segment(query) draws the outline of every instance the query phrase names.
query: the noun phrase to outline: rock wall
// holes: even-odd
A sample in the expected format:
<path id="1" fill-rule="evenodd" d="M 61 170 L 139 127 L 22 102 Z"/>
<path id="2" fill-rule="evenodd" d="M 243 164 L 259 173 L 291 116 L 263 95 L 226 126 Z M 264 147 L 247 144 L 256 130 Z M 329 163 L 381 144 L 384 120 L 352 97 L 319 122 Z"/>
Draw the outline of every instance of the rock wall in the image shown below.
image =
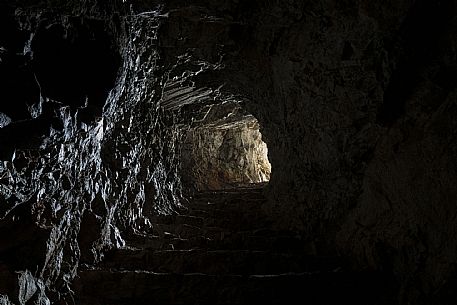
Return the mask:
<path id="1" fill-rule="evenodd" d="M 272 173 L 267 194 L 271 202 L 267 209 L 280 226 L 292 227 L 308 239 L 311 252 L 346 253 L 359 268 L 374 268 L 394 273 L 402 287 L 399 299 L 402 304 L 437 304 L 456 294 L 451 290 L 455 284 L 457 255 L 455 189 L 457 182 L 455 132 L 457 71 L 455 1 L 402 0 L 398 1 L 339 0 L 317 1 L 237 1 L 233 0 L 157 1 L 23 1 L 7 0 L 0 5 L 0 56 L 2 95 L 0 122 L 1 163 L 0 170 L 0 236 L 6 236 L 1 245 L 1 277 L 12 280 L 0 281 L 0 294 L 7 293 L 14 304 L 35 298 L 40 302 L 68 297 L 67 287 L 80 262 L 98 259 L 104 248 L 122 243 L 122 236 L 133 228 L 147 230 L 147 213 L 169 211 L 180 201 L 179 142 L 189 123 L 179 123 L 181 116 L 190 117 L 194 114 L 186 107 L 172 111 L 161 111 L 160 104 L 166 82 L 177 85 L 167 103 L 179 96 L 187 104 L 237 99 L 259 120 L 264 141 L 268 144 Z M 48 46 L 56 40 L 57 54 Z M 94 71 L 86 63 L 100 63 Z M 104 43 L 89 46 L 93 38 Z"/>
<path id="2" fill-rule="evenodd" d="M 100 5 L 96 2 L 56 2 L 52 5 L 37 1 L 33 6 L 28 3 L 11 5 L 2 4 L 6 9 L 0 11 L 8 17 L 8 26 L 2 30 L 2 76 L 12 83 L 2 83 L 4 99 L 2 106 L 2 127 L 0 131 L 2 159 L 0 163 L 0 234 L 2 238 L 0 249 L 0 293 L 3 304 L 48 304 L 56 302 L 71 302 L 71 284 L 79 265 L 99 260 L 107 248 L 123 246 L 123 236 L 131 232 L 152 229 L 147 216 L 156 213 L 168 213 L 180 203 L 180 180 L 177 175 L 178 165 L 173 145 L 180 140 L 180 131 L 170 124 L 173 118 L 162 113 L 159 107 L 162 79 L 166 77 L 157 48 L 157 30 L 161 23 L 160 10 L 155 10 L 146 15 L 139 15 L 120 4 Z M 8 39 L 18 39 L 10 43 Z"/>
<path id="3" fill-rule="evenodd" d="M 347 253 L 360 268 L 373 268 L 394 273 L 402 287 L 399 299 L 404 304 L 436 304 L 453 295 L 450 288 L 455 282 L 456 242 L 454 221 L 456 194 L 452 185 L 456 185 L 454 131 L 456 76 L 455 1 L 323 1 L 196 1 L 197 6 L 181 8 L 180 14 L 170 14 L 168 32 L 187 39 L 175 41 L 168 36 L 167 45 L 174 46 L 170 56 L 192 48 L 195 61 L 217 64 L 220 69 L 203 71 L 194 77 L 195 84 L 219 89 L 226 94 L 235 94 L 245 101 L 246 109 L 260 121 L 264 141 L 268 144 L 272 173 L 267 194 L 271 201 L 269 210 L 280 226 L 293 227 L 309 240 L 310 251 L 329 253 Z"/>
<path id="4" fill-rule="evenodd" d="M 251 184 L 258 183 L 267 182 L 270 176 L 271 166 L 268 160 L 268 149 L 263 141 L 260 133 L 258 123 L 254 122 L 242 122 L 237 126 L 224 128 L 212 127 L 203 127 L 190 130 L 187 134 L 182 153 L 182 169 L 183 181 L 189 186 L 195 187 L 198 190 L 217 190 Z"/>

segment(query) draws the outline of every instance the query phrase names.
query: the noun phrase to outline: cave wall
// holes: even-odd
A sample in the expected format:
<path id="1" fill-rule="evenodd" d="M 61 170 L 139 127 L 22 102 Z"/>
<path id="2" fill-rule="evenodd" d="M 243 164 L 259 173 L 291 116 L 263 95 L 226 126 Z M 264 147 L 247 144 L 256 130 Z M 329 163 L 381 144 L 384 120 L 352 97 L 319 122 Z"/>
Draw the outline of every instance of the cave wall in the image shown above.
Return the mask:
<path id="1" fill-rule="evenodd" d="M 294 228 L 309 240 L 309 248 L 316 253 L 345 253 L 361 268 L 369 267 L 393 272 L 403 286 L 400 298 L 404 304 L 435 304 L 452 293 L 457 257 L 455 232 L 456 172 L 455 132 L 456 100 L 456 7 L 453 1 L 404 0 L 400 1 L 331 0 L 323 1 L 241 1 L 223 0 L 167 1 L 159 14 L 155 3 L 140 0 L 131 3 L 86 1 L 52 1 L 53 5 L 36 0 L 23 2 L 19 11 L 17 1 L 7 1 L 0 10 L 2 26 L 0 57 L 3 99 L 0 111 L 1 165 L 1 236 L 16 236 L 3 243 L 1 251 L 9 261 L 0 265 L 2 277 L 16 279 L 15 271 L 21 271 L 20 285 L 5 284 L 2 291 L 13 291 L 24 300 L 32 297 L 45 300 L 44 293 L 55 299 L 51 291 L 65 291 L 80 261 L 97 259 L 103 248 L 123 243 L 121 236 L 133 227 L 147 229 L 146 213 L 170 211 L 180 198 L 179 153 L 176 143 L 182 140 L 181 126 L 175 124 L 174 112 L 164 112 L 158 107 L 164 84 L 171 79 L 182 80 L 183 85 L 214 94 L 221 98 L 236 98 L 244 101 L 246 109 L 259 120 L 263 139 L 268 144 L 272 173 L 266 194 L 271 201 L 266 208 L 280 226 Z M 49 75 L 34 75 L 31 54 L 34 34 L 41 35 L 40 24 L 55 25 L 56 31 L 85 32 L 91 23 L 109 33 L 109 38 L 120 57 L 115 79 L 108 96 L 109 79 L 105 79 L 94 88 L 81 79 L 71 78 L 83 92 L 75 89 L 77 100 L 67 99 L 64 92 L 51 88 L 60 69 L 54 66 Z M 41 254 L 21 261 L 12 254 L 31 252 Z M 39 292 L 34 294 L 24 291 L 27 282 Z M 68 43 L 59 37 L 61 50 L 68 50 Z M 81 25 L 80 16 L 95 20 Z M 85 69 L 69 65 L 84 75 Z M 14 302 L 19 298 L 9 293 Z"/>
<path id="2" fill-rule="evenodd" d="M 56 1 L 52 4 L 38 1 L 18 4 L 13 2 L 2 4 L 9 23 L 1 31 L 1 37 L 18 39 L 11 44 L 7 39 L 2 40 L 1 68 L 2 77 L 9 78 L 9 82 L 2 82 L 2 112 L 3 122 L 0 131 L 1 147 L 0 178 L 0 234 L 2 238 L 0 249 L 0 304 L 47 304 L 58 302 L 71 302 L 71 285 L 80 264 L 96 262 L 108 248 L 124 246 L 123 236 L 134 231 L 147 231 L 152 228 L 147 216 L 157 213 L 168 213 L 180 204 L 180 180 L 177 175 L 178 165 L 173 145 L 180 140 L 181 133 L 171 123 L 174 119 L 169 115 L 163 114 L 159 107 L 162 80 L 166 77 L 157 48 L 157 29 L 162 21 L 157 10 L 147 16 L 136 15 L 120 4 L 100 5 L 95 1 L 76 2 Z"/>
<path id="3" fill-rule="evenodd" d="M 181 8 L 181 15 L 169 14 L 170 21 L 164 33 L 173 49 L 167 56 L 190 52 L 195 60 L 219 65 L 194 77 L 196 85 L 218 88 L 225 94 L 235 93 L 246 101 L 246 109 L 259 120 L 263 137 L 269 148 L 269 158 L 272 165 L 271 179 L 266 193 L 271 202 L 267 209 L 278 221 L 278 225 L 293 228 L 308 238 L 310 251 L 316 253 L 345 253 L 354 259 L 356 265 L 394 273 L 401 284 L 400 301 L 413 304 L 435 303 L 452 294 L 449 289 L 455 282 L 456 241 L 454 233 L 456 165 L 454 133 L 456 74 L 455 15 L 456 9 L 454 1 L 329 1 L 219 1 L 213 4 L 206 1 L 195 1 L 198 6 Z M 187 39 L 174 41 L 173 35 Z"/>
<path id="4" fill-rule="evenodd" d="M 252 121 L 250 122 L 241 122 L 231 127 L 222 128 L 214 127 L 203 127 L 192 129 L 187 133 L 181 155 L 183 183 L 200 191 L 205 190 L 218 190 L 257 183 L 267 182 L 269 179 L 271 167 L 268 160 L 266 144 L 262 140 L 262 136 L 259 131 L 258 122 Z"/>
<path id="5" fill-rule="evenodd" d="M 456 180 L 454 132 L 456 73 L 455 35 L 457 27 L 453 15 L 457 11 L 453 1 L 434 3 L 426 1 L 382 3 L 328 1 L 323 4 L 312 5 L 295 3 L 272 8 L 258 18 L 260 26 L 249 32 L 252 43 L 240 57 L 245 58 L 254 53 L 242 66 L 251 68 L 243 82 L 265 85 L 247 89 L 253 101 L 249 110 L 256 115 L 264 128 L 263 133 L 268 144 L 273 168 L 269 194 L 277 199 L 272 205 L 273 213 L 290 225 L 291 219 L 297 220 L 297 227 L 309 231 L 313 246 L 328 249 L 335 236 L 340 250 L 355 256 L 361 265 L 394 272 L 403 286 L 400 298 L 414 304 L 436 303 L 447 294 L 455 276 L 456 247 L 454 214 L 456 198 L 455 186 Z M 272 29 L 271 24 L 278 23 L 277 16 L 283 16 L 280 29 Z"/>

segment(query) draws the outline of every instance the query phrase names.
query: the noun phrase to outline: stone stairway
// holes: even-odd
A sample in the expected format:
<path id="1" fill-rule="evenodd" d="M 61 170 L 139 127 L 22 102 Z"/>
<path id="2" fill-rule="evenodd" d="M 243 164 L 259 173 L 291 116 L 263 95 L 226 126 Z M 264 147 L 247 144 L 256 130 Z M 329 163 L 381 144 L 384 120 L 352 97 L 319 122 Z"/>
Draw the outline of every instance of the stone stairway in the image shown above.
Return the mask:
<path id="1" fill-rule="evenodd" d="M 349 270 L 342 258 L 336 257 L 305 255 L 304 243 L 294 232 L 273 230 L 269 219 L 262 214 L 261 206 L 265 201 L 260 189 L 242 189 L 230 191 L 201 193 L 196 196 L 185 210 L 177 215 L 156 217 L 153 235 L 135 235 L 128 240 L 126 248 L 111 250 L 98 266 L 83 266 L 74 285 L 76 304 L 108 305 L 135 304 L 324 304 L 395 304 L 390 298 L 392 283 L 389 277 L 374 272 L 357 272 Z"/>

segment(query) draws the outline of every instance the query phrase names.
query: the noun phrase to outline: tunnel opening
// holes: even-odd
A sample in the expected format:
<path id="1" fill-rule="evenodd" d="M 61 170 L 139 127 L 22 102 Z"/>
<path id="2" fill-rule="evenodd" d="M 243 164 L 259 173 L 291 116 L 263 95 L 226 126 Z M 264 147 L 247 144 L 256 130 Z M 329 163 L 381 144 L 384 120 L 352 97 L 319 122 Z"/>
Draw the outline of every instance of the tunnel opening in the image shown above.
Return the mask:
<path id="1" fill-rule="evenodd" d="M 262 139 L 261 129 L 259 123 L 255 117 L 249 115 L 235 121 L 205 125 L 190 129 L 186 135 L 183 146 L 183 164 L 184 182 L 198 191 L 219 190 L 264 187 L 270 179 L 271 167 L 268 157 L 268 146 Z"/>

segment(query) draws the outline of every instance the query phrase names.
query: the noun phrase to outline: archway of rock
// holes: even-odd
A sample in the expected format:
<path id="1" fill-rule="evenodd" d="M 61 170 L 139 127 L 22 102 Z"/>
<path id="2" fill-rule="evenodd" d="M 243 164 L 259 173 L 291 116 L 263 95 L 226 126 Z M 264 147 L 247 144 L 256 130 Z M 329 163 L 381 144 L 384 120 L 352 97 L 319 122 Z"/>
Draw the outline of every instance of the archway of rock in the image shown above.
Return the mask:
<path id="1" fill-rule="evenodd" d="M 182 135 L 182 140 L 179 148 L 180 172 L 184 193 L 189 194 L 196 192 L 230 190 L 234 191 L 246 188 L 262 188 L 268 184 L 272 170 L 268 155 L 268 147 L 262 136 L 262 127 L 260 121 L 251 113 L 247 109 L 248 100 L 240 96 L 235 97 L 232 93 L 222 94 L 217 90 L 204 87 L 200 88 L 187 84 L 179 75 L 172 78 L 167 82 L 161 102 L 162 109 L 176 119 L 169 123 L 176 127 Z"/>

